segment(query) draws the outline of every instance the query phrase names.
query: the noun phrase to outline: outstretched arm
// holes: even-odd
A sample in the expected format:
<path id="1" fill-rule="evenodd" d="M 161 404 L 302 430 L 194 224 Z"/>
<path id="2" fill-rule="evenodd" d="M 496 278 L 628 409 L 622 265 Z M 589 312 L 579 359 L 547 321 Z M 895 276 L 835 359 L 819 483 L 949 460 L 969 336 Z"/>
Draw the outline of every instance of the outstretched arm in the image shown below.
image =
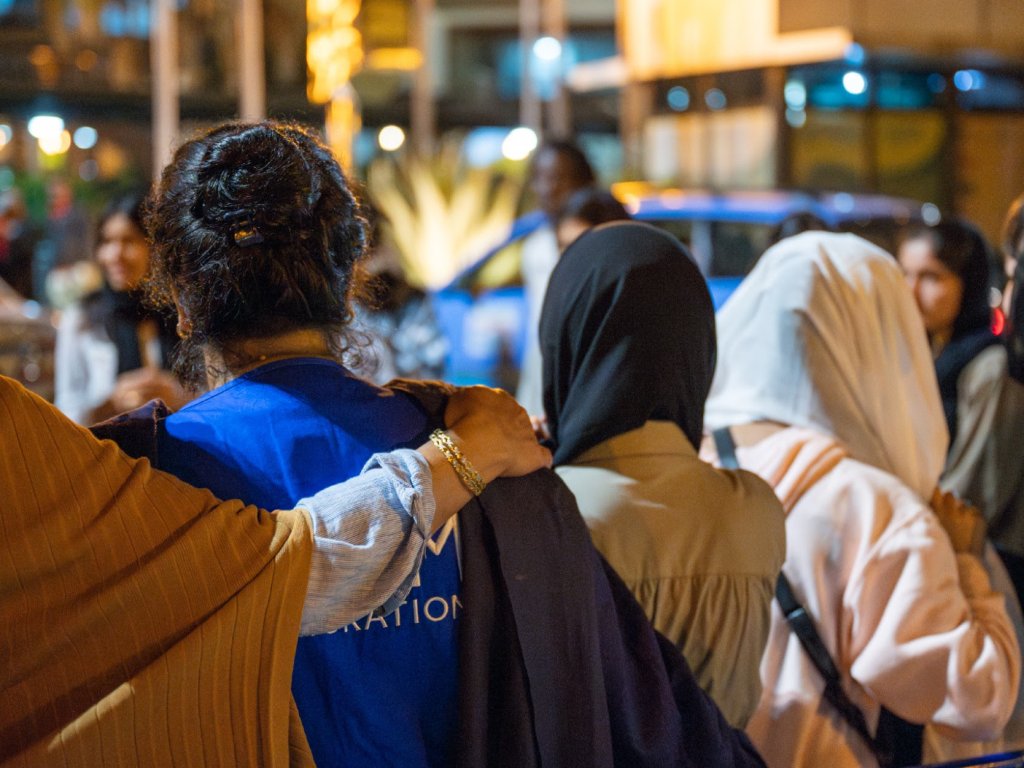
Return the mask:
<path id="1" fill-rule="evenodd" d="M 468 502 L 473 495 L 438 448 L 429 441 L 415 451 L 403 450 L 373 456 L 361 475 L 298 503 L 310 513 L 315 544 L 302 622 L 301 634 L 315 634 L 333 631 L 375 609 L 390 613 L 404 600 L 418 572 L 427 538 Z M 550 453 L 536 442 L 528 417 L 509 394 L 482 386 L 458 390 L 450 399 L 446 414 L 449 435 L 486 483 L 500 476 L 518 476 L 551 464 Z"/>

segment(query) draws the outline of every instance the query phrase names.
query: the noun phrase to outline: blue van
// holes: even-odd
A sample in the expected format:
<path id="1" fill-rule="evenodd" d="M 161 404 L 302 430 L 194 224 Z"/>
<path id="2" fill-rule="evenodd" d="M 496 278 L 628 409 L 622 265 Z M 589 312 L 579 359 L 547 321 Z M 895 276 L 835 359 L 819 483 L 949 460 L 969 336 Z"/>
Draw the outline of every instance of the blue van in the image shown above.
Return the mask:
<path id="1" fill-rule="evenodd" d="M 652 190 L 646 184 L 623 183 L 612 189 L 635 219 L 662 227 L 688 245 L 708 282 L 716 307 L 720 307 L 770 244 L 780 223 L 802 214 L 812 214 L 834 230 L 853 232 L 892 252 L 898 231 L 909 223 L 920 222 L 935 223 L 940 213 L 933 204 L 878 195 L 760 191 L 722 193 L 696 190 Z M 458 384 L 484 383 L 514 390 L 526 334 L 524 297 L 519 275 L 519 251 L 523 238 L 543 224 L 543 215 L 536 210 L 518 219 L 507 237 L 432 297 L 437 318 L 449 340 L 450 350 L 445 379 Z"/>

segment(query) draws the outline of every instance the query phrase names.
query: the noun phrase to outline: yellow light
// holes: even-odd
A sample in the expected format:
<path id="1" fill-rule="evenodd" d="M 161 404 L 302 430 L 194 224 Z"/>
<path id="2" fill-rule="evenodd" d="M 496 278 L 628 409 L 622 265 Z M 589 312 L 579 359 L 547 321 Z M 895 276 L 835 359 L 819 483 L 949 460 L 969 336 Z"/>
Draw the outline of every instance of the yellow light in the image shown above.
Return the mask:
<path id="1" fill-rule="evenodd" d="M 423 55 L 418 49 L 407 47 L 403 48 L 381 48 L 371 51 L 366 58 L 366 65 L 369 69 L 400 71 L 414 71 L 420 68 L 423 63 Z"/>
<path id="2" fill-rule="evenodd" d="M 38 44 L 32 48 L 29 54 L 28 59 L 34 66 L 42 68 L 56 63 L 57 59 L 55 52 L 50 46 L 43 44 Z"/>
<path id="3" fill-rule="evenodd" d="M 314 0 L 310 4 L 314 14 L 319 17 L 328 17 L 332 15 L 335 9 L 338 4 L 337 0 Z"/>
<path id="4" fill-rule="evenodd" d="M 344 168 L 351 168 L 352 162 L 352 139 L 361 128 L 361 120 L 356 104 L 354 90 L 350 83 L 338 91 L 329 103 L 326 112 L 326 128 L 328 143 L 336 157 Z"/>
<path id="5" fill-rule="evenodd" d="M 360 0 L 307 0 L 307 62 L 309 73 L 307 90 L 310 100 L 316 103 L 327 103 L 348 83 L 363 61 L 362 38 L 353 25 L 360 8 Z"/>
<path id="6" fill-rule="evenodd" d="M 59 133 L 48 133 L 39 137 L 38 141 L 40 149 L 45 155 L 57 155 L 66 153 L 70 148 L 72 142 L 72 138 L 69 131 L 65 130 Z"/>
<path id="7" fill-rule="evenodd" d="M 633 79 L 644 80 L 842 59 L 853 38 L 852 27 L 830 26 L 780 32 L 780 0 L 717 0 L 711 3 L 694 0 L 637 0 L 616 4 L 619 10 L 617 26 L 621 34 L 623 55 Z M 814 3 L 804 2 L 791 5 L 809 7 Z"/>
<path id="8" fill-rule="evenodd" d="M 94 51 L 85 48 L 75 57 L 75 64 L 78 69 L 84 72 L 89 72 L 95 67 L 99 59 L 98 54 Z"/>

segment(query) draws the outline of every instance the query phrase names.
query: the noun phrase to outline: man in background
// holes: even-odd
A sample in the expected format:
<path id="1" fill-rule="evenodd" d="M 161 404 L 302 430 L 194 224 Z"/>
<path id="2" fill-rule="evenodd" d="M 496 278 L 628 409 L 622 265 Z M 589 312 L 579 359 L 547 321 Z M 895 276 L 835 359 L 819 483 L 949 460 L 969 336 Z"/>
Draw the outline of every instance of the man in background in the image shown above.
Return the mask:
<path id="1" fill-rule="evenodd" d="M 565 140 L 551 140 L 542 144 L 535 153 L 532 164 L 530 186 L 545 217 L 545 223 L 523 240 L 521 273 L 524 285 L 527 308 L 527 335 L 516 398 L 531 415 L 543 415 L 541 379 L 541 358 L 537 332 L 541 307 L 549 277 L 558 259 L 559 249 L 556 237 L 555 223 L 564 205 L 573 192 L 594 185 L 596 178 L 593 169 L 585 155 L 575 143 Z"/>

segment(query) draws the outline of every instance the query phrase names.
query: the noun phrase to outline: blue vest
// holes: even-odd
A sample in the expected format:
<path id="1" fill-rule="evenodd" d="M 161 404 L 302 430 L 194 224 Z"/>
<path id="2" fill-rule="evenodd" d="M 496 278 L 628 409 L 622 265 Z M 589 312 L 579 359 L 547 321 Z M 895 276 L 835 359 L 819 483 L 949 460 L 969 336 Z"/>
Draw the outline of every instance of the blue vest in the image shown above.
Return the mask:
<path id="1" fill-rule="evenodd" d="M 405 396 L 384 390 L 352 375 L 337 363 L 305 357 L 266 364 L 198 398 L 162 422 L 158 453 L 160 467 L 195 485 L 208 488 L 221 498 L 239 498 L 269 509 L 292 507 L 299 499 L 357 474 L 372 453 L 423 442 L 428 424 L 420 408 Z M 333 634 L 299 638 L 292 689 L 315 760 L 319 766 L 446 766 L 453 762 L 458 666 L 456 622 L 461 612 L 456 530 L 450 524 L 429 544 L 417 584 L 399 610 L 387 617 L 367 616 Z"/>

